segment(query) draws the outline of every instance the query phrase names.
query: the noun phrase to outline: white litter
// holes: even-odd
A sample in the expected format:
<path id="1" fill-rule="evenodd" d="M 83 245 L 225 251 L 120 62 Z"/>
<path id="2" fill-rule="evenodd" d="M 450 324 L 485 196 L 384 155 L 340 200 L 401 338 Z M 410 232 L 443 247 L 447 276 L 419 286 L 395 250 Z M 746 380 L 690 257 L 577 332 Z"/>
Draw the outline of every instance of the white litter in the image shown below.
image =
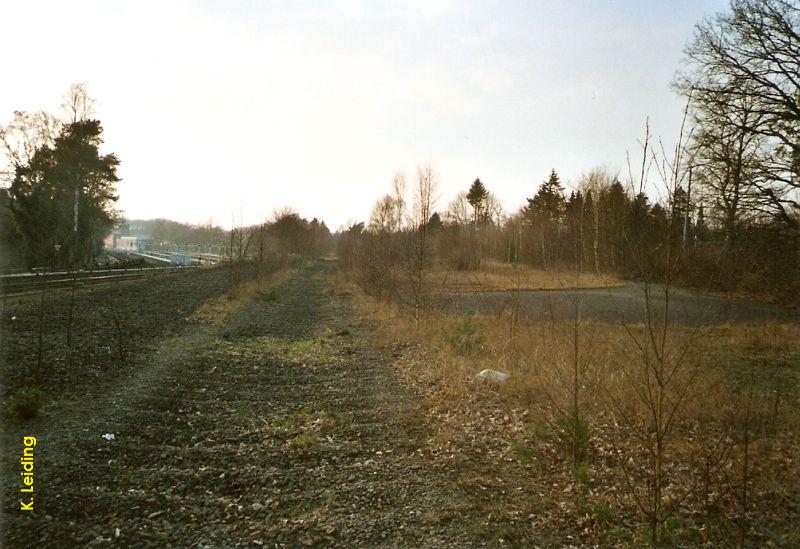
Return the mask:
<path id="1" fill-rule="evenodd" d="M 477 382 L 486 382 L 505 383 L 508 379 L 510 374 L 492 370 L 487 369 L 483 370 L 474 377 Z"/>
<path id="2" fill-rule="evenodd" d="M 102 435 L 102 438 L 108 441 L 116 440 L 115 439 L 115 435 L 110 433 L 105 433 L 107 434 Z"/>

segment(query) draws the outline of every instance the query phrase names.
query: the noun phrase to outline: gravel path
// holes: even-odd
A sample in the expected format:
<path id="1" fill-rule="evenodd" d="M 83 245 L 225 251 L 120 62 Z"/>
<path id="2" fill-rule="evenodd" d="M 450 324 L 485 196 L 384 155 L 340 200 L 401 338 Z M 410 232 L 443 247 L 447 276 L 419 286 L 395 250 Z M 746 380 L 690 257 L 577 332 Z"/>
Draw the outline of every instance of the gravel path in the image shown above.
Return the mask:
<path id="1" fill-rule="evenodd" d="M 557 318 L 570 317 L 574 314 L 575 304 L 579 303 L 581 316 L 602 322 L 619 323 L 642 323 L 645 318 L 645 289 L 643 285 L 632 283 L 625 286 L 599 289 L 574 289 L 519 292 L 520 309 L 531 319 L 549 319 L 552 312 Z M 671 321 L 689 326 L 725 323 L 738 324 L 755 324 L 768 321 L 800 323 L 800 310 L 742 300 L 734 300 L 673 288 L 670 292 L 669 317 Z M 516 296 L 514 292 L 475 292 L 471 293 L 449 294 L 442 297 L 439 304 L 443 311 L 453 313 L 468 313 L 497 314 L 512 307 Z M 665 303 L 663 286 L 653 285 L 651 289 L 651 305 L 655 319 L 661 317 Z"/>
<path id="2" fill-rule="evenodd" d="M 83 395 L 87 392 L 95 392 L 111 380 L 142 366 L 137 362 L 154 346 L 181 328 L 190 314 L 205 300 L 223 294 L 229 287 L 227 268 L 217 267 L 183 272 L 156 275 L 137 280 L 112 283 L 78 290 L 75 295 L 72 318 L 72 347 L 67 347 L 67 329 L 71 299 L 69 289 L 46 292 L 42 302 L 43 320 L 42 369 L 48 371 L 43 377 L 45 391 L 50 395 Z M 0 332 L 3 338 L 0 354 L 5 389 L 11 391 L 27 383 L 37 362 L 38 336 L 40 321 L 40 295 L 33 295 L 0 303 Z M 119 361 L 120 342 L 126 357 L 125 363 Z"/>
<path id="3" fill-rule="evenodd" d="M 260 295 L 224 326 L 189 325 L 149 354 L 147 366 L 126 377 L 99 399 L 66 404 L 34 425 L 9 424 L 4 433 L 4 479 L 15 479 L 22 435 L 36 434 L 36 511 L 31 514 L 18 511 L 16 479 L 4 484 L 3 527 L 6 547 L 93 545 L 211 547 L 248 546 L 470 546 L 469 507 L 452 471 L 442 468 L 425 453 L 426 430 L 419 424 L 419 400 L 400 386 L 390 367 L 391 358 L 367 344 L 368 329 L 355 318 L 344 296 L 336 295 L 324 282 L 328 267 L 322 261 L 290 278 L 277 292 Z M 103 433 L 114 433 L 114 441 L 102 440 Z"/>

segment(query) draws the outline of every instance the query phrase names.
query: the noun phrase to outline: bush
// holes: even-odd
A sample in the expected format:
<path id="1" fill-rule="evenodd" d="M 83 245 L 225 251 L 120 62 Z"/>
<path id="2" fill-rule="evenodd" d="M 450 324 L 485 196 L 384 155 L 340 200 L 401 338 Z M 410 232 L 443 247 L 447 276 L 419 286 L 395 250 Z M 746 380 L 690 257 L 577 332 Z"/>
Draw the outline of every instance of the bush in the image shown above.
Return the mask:
<path id="1" fill-rule="evenodd" d="M 587 456 L 589 448 L 590 440 L 589 426 L 586 420 L 579 416 L 559 419 L 557 422 L 557 428 L 556 445 L 564 454 L 572 458 L 575 465 L 584 461 Z"/>
<path id="2" fill-rule="evenodd" d="M 521 464 L 531 463 L 538 453 L 534 448 L 529 447 L 521 440 L 517 438 L 513 438 L 509 444 L 510 450 L 514 453 Z"/>
<path id="3" fill-rule="evenodd" d="M 278 294 L 275 289 L 271 289 L 262 295 L 265 302 L 270 303 L 278 302 L 279 300 Z"/>
<path id="4" fill-rule="evenodd" d="M 485 337 L 477 332 L 477 328 L 473 325 L 472 318 L 468 317 L 451 331 L 443 330 L 443 339 L 445 343 L 458 353 L 463 354 L 468 354 L 480 348 L 485 341 Z"/>
<path id="5" fill-rule="evenodd" d="M 592 480 L 588 467 L 585 465 L 578 465 L 573 468 L 572 472 L 575 479 L 578 484 L 584 487 L 587 487 L 591 484 Z"/>
<path id="6" fill-rule="evenodd" d="M 35 388 L 22 388 L 17 391 L 10 400 L 9 409 L 12 414 L 23 420 L 29 420 L 37 417 L 42 404 L 42 396 L 40 391 Z"/>
<path id="7" fill-rule="evenodd" d="M 315 432 L 306 432 L 301 434 L 300 434 L 289 441 L 289 447 L 301 453 L 307 453 L 311 451 L 319 444 L 320 440 L 319 435 Z"/>
<path id="8" fill-rule="evenodd" d="M 590 507 L 591 515 L 598 526 L 604 530 L 610 526 L 614 519 L 614 514 L 612 508 L 604 501 L 599 501 Z"/>

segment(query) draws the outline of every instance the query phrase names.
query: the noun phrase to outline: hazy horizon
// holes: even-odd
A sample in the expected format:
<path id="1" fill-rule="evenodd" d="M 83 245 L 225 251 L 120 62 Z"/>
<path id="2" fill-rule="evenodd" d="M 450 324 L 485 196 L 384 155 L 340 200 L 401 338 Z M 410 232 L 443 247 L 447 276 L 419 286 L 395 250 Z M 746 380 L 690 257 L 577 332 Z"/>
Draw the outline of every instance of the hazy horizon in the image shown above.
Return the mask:
<path id="1" fill-rule="evenodd" d="M 105 148 L 121 158 L 118 208 L 130 219 L 167 218 L 190 223 L 253 224 L 288 205 L 307 218 L 320 217 L 333 231 L 351 221 L 366 220 L 375 199 L 389 190 L 394 173 L 401 168 L 411 180 L 418 165 L 431 164 L 439 175 L 439 211 L 478 176 L 509 211 L 514 211 L 555 168 L 567 185 L 594 166 L 605 166 L 624 175 L 626 150 L 634 153 L 649 115 L 653 134 L 670 144 L 677 134 L 684 104 L 668 87 L 696 22 L 725 8 L 724 1 L 628 2 L 505 3 L 403 2 L 389 5 L 341 1 L 325 7 L 309 3 L 283 5 L 252 2 L 80 3 L 41 2 L 0 7 L 0 26 L 6 51 L 23 50 L 14 71 L 13 84 L 0 89 L 0 121 L 9 122 L 15 110 L 56 110 L 69 84 L 86 81 L 104 129 Z M 30 28 L 35 22 L 38 36 L 31 38 Z"/>

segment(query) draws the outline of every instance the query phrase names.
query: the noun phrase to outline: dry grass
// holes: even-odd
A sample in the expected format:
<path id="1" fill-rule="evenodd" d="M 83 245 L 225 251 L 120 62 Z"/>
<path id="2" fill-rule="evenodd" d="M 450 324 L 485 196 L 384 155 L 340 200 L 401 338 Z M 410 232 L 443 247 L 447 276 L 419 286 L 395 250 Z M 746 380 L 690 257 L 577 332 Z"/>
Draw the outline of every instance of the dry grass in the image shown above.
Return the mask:
<path id="1" fill-rule="evenodd" d="M 645 336 L 646 327 L 586 322 L 577 327 L 579 353 L 590 358 L 591 367 L 580 394 L 582 413 L 589 423 L 591 446 L 586 468 L 575 472 L 558 446 L 558 420 L 569 403 L 575 327 L 569 322 L 529 322 L 506 315 L 469 317 L 431 313 L 423 318 L 418 335 L 412 316 L 389 304 L 374 301 L 340 275 L 334 282 L 351 294 L 360 313 L 374 320 L 376 343 L 389 346 L 415 342 L 396 362 L 396 370 L 406 383 L 425 397 L 427 421 L 434 429 L 430 442 L 438 456 L 465 456 L 464 483 L 486 475 L 503 478 L 505 489 L 516 492 L 520 515 L 541 518 L 541 531 L 556 529 L 560 538 L 569 531 L 585 544 L 646 544 L 646 530 L 631 491 L 624 488 L 632 478 L 640 494 L 647 489 L 643 480 L 648 457 L 638 438 L 647 430 L 647 410 L 635 392 L 644 386 L 644 369 L 632 338 Z M 751 326 L 713 325 L 694 332 L 688 327 L 670 326 L 667 347 L 675 358 L 686 345 L 685 366 L 674 380 L 677 387 L 689 386 L 674 433 L 670 437 L 664 503 L 675 507 L 678 516 L 696 517 L 666 533 L 678 543 L 703 544 L 698 528 L 720 543 L 728 543 L 735 534 L 737 468 L 742 464 L 742 452 L 736 441 L 737 402 L 744 396 L 739 387 L 756 379 L 757 404 L 769 415 L 780 406 L 778 436 L 758 444 L 772 449 L 758 455 L 759 488 L 754 490 L 752 519 L 762 532 L 768 529 L 783 532 L 776 539 L 789 546 L 800 539 L 791 516 L 769 512 L 769 506 L 793 507 L 796 497 L 791 489 L 799 472 L 788 457 L 800 449 L 792 434 L 798 422 L 797 389 L 800 384 L 800 325 L 770 323 Z M 702 519 L 702 499 L 695 493 L 685 494 L 685 486 L 702 486 L 698 465 L 706 451 L 718 443 L 731 447 L 723 471 L 713 473 L 715 517 Z M 510 373 L 507 384 L 476 384 L 475 375 L 485 368 Z M 495 516 L 506 502 L 501 496 L 482 494 L 488 517 Z M 499 521 L 487 517 L 486 532 L 496 532 L 514 522 L 512 516 Z M 610 521 L 592 513 L 610 503 L 614 518 Z M 764 542 L 770 538 L 752 531 L 750 540 Z"/>
<path id="2" fill-rule="evenodd" d="M 621 286 L 625 283 L 612 275 L 561 271 L 546 271 L 525 265 L 494 261 L 486 261 L 480 271 L 450 271 L 439 269 L 430 272 L 428 279 L 431 285 L 442 287 L 446 291 L 474 292 L 485 291 L 537 290 L 601 288 Z"/>
<path id="3" fill-rule="evenodd" d="M 276 272 L 257 280 L 252 280 L 240 285 L 236 292 L 231 292 L 209 300 L 200 305 L 191 315 L 191 319 L 198 322 L 214 325 L 222 325 L 235 313 L 243 308 L 253 299 L 257 296 L 273 289 L 287 279 L 288 271 L 284 269 Z"/>
<path id="4" fill-rule="evenodd" d="M 469 353 L 447 345 L 446 334 L 457 333 L 467 317 L 462 315 L 430 313 L 424 316 L 419 329 L 419 339 L 413 318 L 392 304 L 377 301 L 350 287 L 355 302 L 361 313 L 375 321 L 376 336 L 382 343 L 417 342 L 420 350 L 427 355 L 426 363 L 417 365 L 425 371 L 421 374 L 442 384 L 442 399 L 444 403 L 454 396 L 472 391 L 474 375 L 485 368 L 512 373 L 509 382 L 503 386 L 502 396 L 529 402 L 530 394 L 540 392 L 542 384 L 551 384 L 554 372 L 571 361 L 573 353 L 573 324 L 568 320 L 532 322 L 512 318 L 512 314 L 469 316 L 469 322 L 482 343 Z M 731 368 L 743 366 L 754 358 L 765 364 L 795 364 L 800 357 L 797 344 L 800 339 L 800 325 L 771 323 L 757 325 L 722 325 L 702 327 L 696 334 L 693 328 L 678 325 L 670 327 L 669 334 L 672 347 L 679 348 L 690 339 L 698 342 L 689 349 L 688 360 L 701 361 L 706 372 L 729 373 Z M 620 364 L 632 361 L 633 349 L 631 334 L 640 337 L 645 336 L 645 327 L 582 321 L 579 327 L 581 353 L 589 353 L 596 371 L 604 373 Z M 336 282 L 341 286 L 349 283 L 342 277 Z"/>

